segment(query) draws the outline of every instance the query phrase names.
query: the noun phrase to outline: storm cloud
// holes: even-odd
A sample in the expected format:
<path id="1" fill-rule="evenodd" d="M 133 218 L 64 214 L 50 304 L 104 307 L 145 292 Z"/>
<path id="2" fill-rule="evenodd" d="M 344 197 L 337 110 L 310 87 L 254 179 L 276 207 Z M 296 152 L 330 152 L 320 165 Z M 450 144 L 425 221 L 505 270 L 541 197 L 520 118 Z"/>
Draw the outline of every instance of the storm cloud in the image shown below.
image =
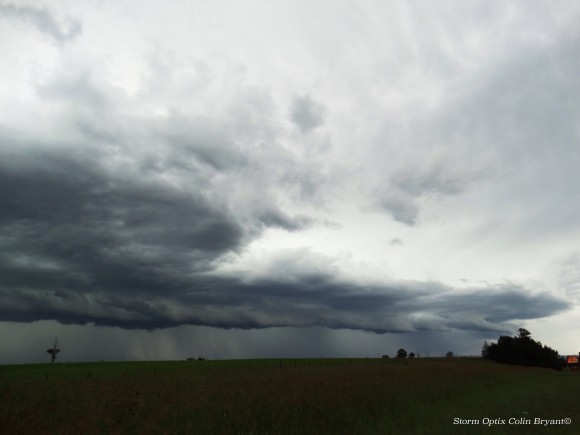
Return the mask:
<path id="1" fill-rule="evenodd" d="M 109 337 L 159 337 L 157 346 L 171 334 L 179 344 L 184 330 L 205 331 L 222 344 L 208 348 L 217 355 L 246 355 L 231 343 L 260 336 L 267 348 L 280 336 L 295 340 L 316 330 L 314 342 L 338 355 L 354 335 L 376 345 L 377 333 L 400 345 L 402 336 L 421 346 L 430 341 L 446 345 L 456 335 L 471 353 L 467 338 L 487 339 L 523 326 L 540 326 L 542 341 L 558 340 L 559 323 L 578 312 L 580 182 L 577 120 L 580 113 L 578 79 L 579 8 L 538 1 L 531 7 L 456 2 L 419 7 L 409 2 L 370 2 L 368 6 L 289 2 L 286 9 L 262 4 L 258 14 L 232 1 L 224 8 L 173 0 L 167 8 L 111 2 L 46 4 L 10 3 L 0 6 L 1 64 L 0 115 L 0 322 L 24 332 L 47 325 L 63 334 L 98 335 L 92 328 L 106 328 Z M 559 345 L 576 346 L 569 337 Z M 298 354 L 311 354 L 296 344 Z"/>
<path id="2" fill-rule="evenodd" d="M 533 295 L 525 289 L 514 285 L 499 285 L 458 293 L 452 288 L 436 282 L 402 281 L 367 283 L 341 276 L 340 270 L 331 260 L 307 250 L 286 251 L 271 257 L 263 273 L 220 273 L 218 259 L 237 254 L 266 227 L 279 227 L 293 232 L 302 226 L 281 214 L 257 214 L 255 224 L 245 222 L 215 197 L 193 164 L 187 166 L 190 190 L 155 176 L 158 172 L 136 159 L 131 169 L 112 171 L 106 164 L 109 157 L 88 150 L 76 155 L 33 145 L 20 143 L 18 147 L 6 147 L 0 170 L 2 212 L 0 216 L 1 269 L 1 319 L 14 321 L 56 320 L 62 322 L 152 329 L 189 324 L 245 329 L 279 326 L 305 327 L 312 326 L 367 330 L 377 332 L 460 329 L 497 330 L 503 322 L 549 316 L 570 306 L 565 300 L 548 295 Z M 207 157 L 191 157 L 207 164 Z M 4 136 L 4 143 L 18 140 Z M 224 165 L 208 165 L 213 171 Z"/>

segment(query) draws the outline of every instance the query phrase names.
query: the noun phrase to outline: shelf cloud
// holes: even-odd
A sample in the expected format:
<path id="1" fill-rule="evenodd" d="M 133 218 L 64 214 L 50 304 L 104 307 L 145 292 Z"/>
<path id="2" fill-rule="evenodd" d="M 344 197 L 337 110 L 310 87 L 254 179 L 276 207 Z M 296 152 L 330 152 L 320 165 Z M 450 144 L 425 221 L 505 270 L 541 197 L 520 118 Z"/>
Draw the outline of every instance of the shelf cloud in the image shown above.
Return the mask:
<path id="1" fill-rule="evenodd" d="M 79 335 L 100 327 L 122 334 L 150 331 L 163 337 L 189 327 L 219 329 L 220 355 L 227 356 L 240 333 L 257 334 L 271 347 L 275 335 L 292 337 L 319 330 L 318 340 L 337 340 L 328 349 L 348 348 L 347 335 L 383 336 L 400 346 L 399 336 L 418 344 L 450 342 L 437 334 L 459 337 L 466 350 L 468 337 L 485 340 L 521 327 L 538 328 L 543 341 L 573 352 L 578 343 L 557 334 L 568 317 L 578 314 L 580 185 L 578 52 L 580 7 L 535 0 L 532 6 L 437 1 L 421 7 L 408 2 L 338 5 L 333 2 L 283 2 L 278 6 L 228 1 L 210 4 L 172 0 L 163 8 L 129 2 L 10 2 L 0 5 L 0 82 L 7 84 L 0 91 L 0 324 L 42 336 L 41 324 L 54 322 Z"/>

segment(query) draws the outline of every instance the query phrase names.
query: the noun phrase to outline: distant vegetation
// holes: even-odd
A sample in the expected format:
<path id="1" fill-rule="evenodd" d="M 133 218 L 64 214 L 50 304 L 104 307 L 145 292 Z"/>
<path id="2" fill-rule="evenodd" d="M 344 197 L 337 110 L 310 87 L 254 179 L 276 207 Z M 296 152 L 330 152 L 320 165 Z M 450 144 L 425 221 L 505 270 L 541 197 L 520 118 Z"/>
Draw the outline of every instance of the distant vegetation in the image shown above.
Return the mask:
<path id="1" fill-rule="evenodd" d="M 407 357 L 407 351 L 404 349 L 402 348 L 397 351 L 396 359 L 397 358 L 403 359 Z"/>
<path id="2" fill-rule="evenodd" d="M 498 342 L 489 344 L 485 341 L 482 350 L 482 358 L 491 360 L 502 363 L 512 364 L 526 366 L 531 366 L 544 367 L 556 369 L 561 369 L 562 363 L 557 351 L 554 350 L 531 338 L 531 333 L 525 329 L 520 328 L 517 335 L 513 337 L 503 335 L 499 337 Z"/>

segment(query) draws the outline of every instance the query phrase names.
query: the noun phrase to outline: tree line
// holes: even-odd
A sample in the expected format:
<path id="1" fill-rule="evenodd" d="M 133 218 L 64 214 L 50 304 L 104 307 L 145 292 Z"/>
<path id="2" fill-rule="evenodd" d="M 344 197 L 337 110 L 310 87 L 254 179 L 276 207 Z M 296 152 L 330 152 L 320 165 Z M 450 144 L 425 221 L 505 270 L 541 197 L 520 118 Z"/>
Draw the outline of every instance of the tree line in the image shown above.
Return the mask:
<path id="1" fill-rule="evenodd" d="M 538 341 L 532 340 L 530 332 L 523 328 L 519 328 L 517 336 L 512 337 L 505 335 L 500 336 L 497 343 L 490 343 L 484 342 L 482 350 L 482 358 L 492 360 L 501 363 L 512 364 L 526 366 L 534 366 L 558 369 L 562 369 L 562 361 L 557 351 L 554 350 Z"/>
<path id="2" fill-rule="evenodd" d="M 483 358 L 501 363 L 518 365 L 543 367 L 557 369 L 561 369 L 565 364 L 563 360 L 556 351 L 538 341 L 533 340 L 529 331 L 521 327 L 517 334 L 513 337 L 505 335 L 501 335 L 496 343 L 492 343 L 484 342 L 481 354 Z M 396 352 L 395 358 L 401 359 L 419 357 L 413 352 L 408 353 L 403 347 Z M 449 351 L 444 355 L 448 358 L 455 358 L 454 352 Z M 381 358 L 389 358 L 389 355 L 385 354 Z"/>

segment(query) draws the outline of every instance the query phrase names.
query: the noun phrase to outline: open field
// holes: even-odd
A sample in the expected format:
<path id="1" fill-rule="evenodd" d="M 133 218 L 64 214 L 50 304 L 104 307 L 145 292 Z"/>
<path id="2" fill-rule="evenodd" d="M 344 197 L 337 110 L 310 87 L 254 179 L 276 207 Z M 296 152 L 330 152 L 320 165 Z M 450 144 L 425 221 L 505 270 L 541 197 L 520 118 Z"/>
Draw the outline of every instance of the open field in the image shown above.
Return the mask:
<path id="1" fill-rule="evenodd" d="M 350 359 L 247 360 L 225 361 L 94 363 L 0 366 L 0 432 L 4 434 L 298 434 L 354 434 L 533 433 L 578 433 L 580 429 L 580 373 L 545 369 L 507 366 L 477 359 L 354 360 Z M 549 419 L 571 418 L 571 424 L 546 426 L 534 424 L 534 418 Z M 453 425 L 455 418 L 480 420 L 480 425 Z M 484 426 L 485 418 L 505 420 L 505 425 Z M 510 418 L 529 419 L 529 424 L 508 424 Z"/>

